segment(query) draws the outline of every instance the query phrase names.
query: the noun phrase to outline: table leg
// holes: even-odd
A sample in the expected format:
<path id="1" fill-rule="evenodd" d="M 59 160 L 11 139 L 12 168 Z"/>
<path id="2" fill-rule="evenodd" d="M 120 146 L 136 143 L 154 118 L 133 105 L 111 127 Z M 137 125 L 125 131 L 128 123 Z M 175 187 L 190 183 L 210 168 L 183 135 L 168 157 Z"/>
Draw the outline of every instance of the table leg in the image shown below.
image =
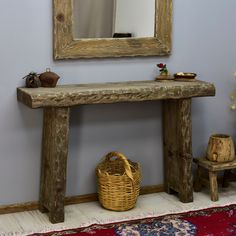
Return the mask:
<path id="1" fill-rule="evenodd" d="M 194 182 L 194 191 L 196 192 L 200 192 L 202 189 L 202 183 L 203 169 L 204 171 L 203 167 L 202 167 L 199 165 L 198 164 L 196 178 Z"/>
<path id="2" fill-rule="evenodd" d="M 231 170 L 225 170 L 223 176 L 222 188 L 223 186 L 224 188 L 229 187 L 229 182 L 231 174 Z"/>
<path id="3" fill-rule="evenodd" d="M 40 192 L 39 207 L 40 211 L 44 212 L 49 211 L 49 218 L 52 223 L 58 223 L 64 221 L 64 202 L 66 187 L 66 172 L 67 162 L 68 146 L 69 124 L 70 110 L 68 107 L 62 108 L 44 108 L 43 128 L 42 145 L 42 154 L 41 173 Z"/>
<path id="4" fill-rule="evenodd" d="M 234 171 L 232 169 L 230 170 L 226 170 L 224 171 L 223 180 L 222 187 L 229 187 L 229 182 L 235 182 L 236 180 L 236 174 L 232 172 Z"/>
<path id="5" fill-rule="evenodd" d="M 218 196 L 218 191 L 217 176 L 217 172 L 213 171 L 209 171 L 209 180 L 210 184 L 211 200 L 214 201 L 218 201 L 219 197 Z"/>
<path id="6" fill-rule="evenodd" d="M 179 196 L 181 202 L 187 203 L 193 201 L 193 188 L 192 165 L 192 135 L 191 112 L 191 99 L 167 100 L 163 101 L 163 137 L 164 159 L 164 178 L 165 190 L 168 194 L 172 190 L 178 192 Z"/>

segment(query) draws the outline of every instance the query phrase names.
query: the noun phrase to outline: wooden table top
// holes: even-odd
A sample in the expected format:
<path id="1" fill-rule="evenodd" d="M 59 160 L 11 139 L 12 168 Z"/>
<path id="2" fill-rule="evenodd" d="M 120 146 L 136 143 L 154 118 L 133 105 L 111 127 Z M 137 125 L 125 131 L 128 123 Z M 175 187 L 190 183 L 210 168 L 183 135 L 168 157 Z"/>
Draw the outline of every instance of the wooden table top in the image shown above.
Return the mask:
<path id="1" fill-rule="evenodd" d="M 18 100 L 31 108 L 50 107 L 67 107 L 85 104 L 99 104 L 106 103 L 129 102 L 135 102 L 156 100 L 190 98 L 195 97 L 215 96 L 215 89 L 214 84 L 202 81 L 196 80 L 191 82 L 169 81 L 165 82 L 153 81 L 136 81 L 112 83 L 100 83 L 65 85 L 60 85 L 54 88 L 17 88 L 17 96 Z"/>

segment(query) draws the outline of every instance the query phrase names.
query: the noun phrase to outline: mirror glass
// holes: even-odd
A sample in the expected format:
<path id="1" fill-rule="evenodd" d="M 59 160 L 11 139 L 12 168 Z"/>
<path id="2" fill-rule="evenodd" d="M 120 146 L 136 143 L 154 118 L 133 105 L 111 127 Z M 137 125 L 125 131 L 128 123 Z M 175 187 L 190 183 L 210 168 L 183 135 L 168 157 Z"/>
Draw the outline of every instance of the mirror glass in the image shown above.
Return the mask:
<path id="1" fill-rule="evenodd" d="M 135 38 L 150 37 L 154 37 L 155 23 L 155 0 L 73 0 L 73 34 L 74 38 L 80 39 L 85 38 L 126 38 L 131 37 Z"/>

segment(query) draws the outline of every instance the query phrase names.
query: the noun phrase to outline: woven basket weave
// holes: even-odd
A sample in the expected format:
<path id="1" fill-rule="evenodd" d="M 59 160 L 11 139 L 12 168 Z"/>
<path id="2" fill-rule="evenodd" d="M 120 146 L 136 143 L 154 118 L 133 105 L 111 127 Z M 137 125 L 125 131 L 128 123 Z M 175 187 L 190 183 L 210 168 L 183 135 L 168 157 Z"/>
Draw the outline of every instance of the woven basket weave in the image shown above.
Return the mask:
<path id="1" fill-rule="evenodd" d="M 104 160 L 97 165 L 96 171 L 98 183 L 98 189 L 99 201 L 103 207 L 110 210 L 119 211 L 125 211 L 130 209 L 134 207 L 138 197 L 140 189 L 141 168 L 139 163 L 136 163 L 129 160 L 123 155 L 117 152 L 111 152 L 106 155 Z M 111 158 L 116 157 L 115 160 Z"/>

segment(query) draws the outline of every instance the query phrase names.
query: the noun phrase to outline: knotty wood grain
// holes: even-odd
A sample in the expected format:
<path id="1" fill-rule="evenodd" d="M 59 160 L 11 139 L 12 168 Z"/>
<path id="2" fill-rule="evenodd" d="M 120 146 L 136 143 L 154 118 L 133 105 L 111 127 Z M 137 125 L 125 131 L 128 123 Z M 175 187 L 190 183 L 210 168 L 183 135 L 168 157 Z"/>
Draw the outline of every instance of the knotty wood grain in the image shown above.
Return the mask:
<path id="1" fill-rule="evenodd" d="M 218 182 L 220 182 L 219 178 L 217 178 L 217 173 L 220 171 L 224 171 L 224 173 L 223 178 L 221 182 L 223 187 L 228 187 L 228 182 L 236 180 L 236 175 L 230 172 L 231 169 L 235 169 L 236 167 L 236 160 L 231 161 L 226 163 L 216 162 L 210 161 L 205 157 L 201 157 L 203 158 L 194 158 L 194 161 L 197 165 L 198 169 L 194 187 L 195 191 L 200 191 L 202 186 L 203 185 L 209 188 L 210 188 L 211 196 L 211 200 L 214 201 L 218 201 Z M 205 177 L 203 171 L 204 169 L 208 171 L 208 178 Z"/>
<path id="2" fill-rule="evenodd" d="M 165 189 L 178 191 L 181 202 L 188 202 L 192 201 L 192 178 L 191 167 L 192 163 L 191 136 L 191 97 L 211 96 L 215 96 L 215 89 L 214 85 L 203 81 L 185 82 L 167 81 L 169 82 L 142 81 L 135 81 L 131 82 L 112 83 L 94 84 L 66 85 L 53 88 L 38 88 L 34 89 L 26 88 L 17 88 L 17 99 L 32 108 L 44 108 L 44 115 L 42 153 L 40 204 L 40 210 L 44 212 L 49 210 L 49 215 L 51 222 L 56 223 L 64 221 L 64 211 L 66 163 L 68 148 L 69 116 L 69 107 L 84 104 L 116 103 L 117 102 L 137 102 L 153 100 L 165 100 L 163 103 L 164 143 L 165 173 Z"/>
<path id="3" fill-rule="evenodd" d="M 17 94 L 18 100 L 22 102 L 26 105 L 32 108 L 49 107 L 63 107 L 74 106 L 84 104 L 97 104 L 106 103 L 129 102 L 135 102 L 153 100 L 173 99 L 197 97 L 208 96 L 215 96 L 215 88 L 213 84 L 201 81 L 189 82 L 175 82 L 177 81 L 169 82 L 143 81 L 133 81 L 131 82 L 108 83 L 92 84 L 64 85 L 53 88 L 17 88 Z"/>
<path id="4" fill-rule="evenodd" d="M 40 195 L 40 209 L 42 212 L 49 211 L 49 218 L 52 223 L 58 223 L 64 221 L 64 203 L 66 187 L 66 177 L 68 146 L 69 122 L 69 116 L 70 110 L 66 107 L 64 108 L 44 108 L 44 120 L 42 146 L 42 161 L 41 172 Z"/>
<path id="5" fill-rule="evenodd" d="M 194 158 L 194 162 L 195 162 L 199 165 L 211 171 L 219 171 L 224 170 L 235 169 L 236 167 L 236 159 L 232 160 L 234 161 L 225 162 L 223 163 L 210 161 L 204 157 L 200 157 L 202 158 Z"/>
<path id="6" fill-rule="evenodd" d="M 172 17 L 172 13 L 173 5 L 172 0 L 155 0 L 155 32 L 153 37 L 135 38 L 111 38 L 101 39 L 103 38 L 95 39 L 77 39 L 73 37 L 73 19 L 72 15 L 73 11 L 73 0 L 53 0 L 54 28 L 54 59 L 65 59 L 88 58 L 120 57 L 148 56 L 165 55 L 169 55 L 171 51 Z"/>
<path id="7" fill-rule="evenodd" d="M 211 200 L 214 201 L 218 201 L 218 189 L 217 176 L 217 172 L 213 171 L 209 171 L 209 180 L 210 184 Z"/>
<path id="8" fill-rule="evenodd" d="M 178 192 L 180 200 L 185 203 L 193 201 L 192 164 L 192 138 L 191 115 L 191 99 L 181 99 L 177 100 L 167 100 L 163 102 L 163 137 L 164 159 L 164 169 L 165 177 L 164 175 L 165 189 L 169 194 L 172 190 Z"/>

